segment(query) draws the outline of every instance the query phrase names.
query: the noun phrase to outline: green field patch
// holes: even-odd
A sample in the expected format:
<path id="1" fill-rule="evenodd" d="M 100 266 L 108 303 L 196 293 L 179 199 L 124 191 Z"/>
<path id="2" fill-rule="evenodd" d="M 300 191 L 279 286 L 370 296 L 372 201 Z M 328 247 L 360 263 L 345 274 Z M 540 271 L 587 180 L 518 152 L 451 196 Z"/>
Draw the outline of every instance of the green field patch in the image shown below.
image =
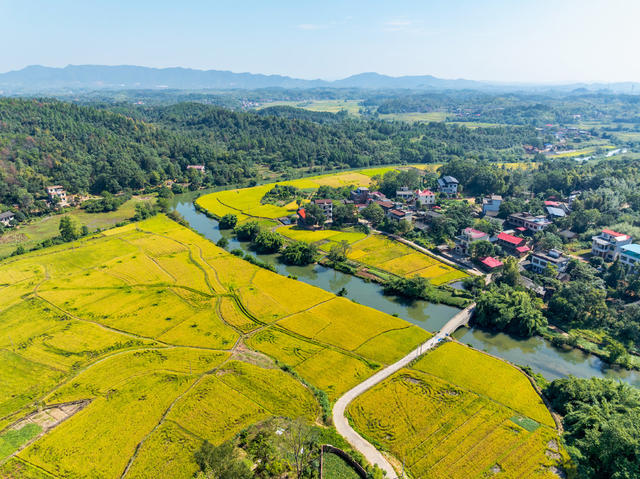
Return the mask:
<path id="1" fill-rule="evenodd" d="M 19 429 L 10 429 L 0 434 L 0 462 L 16 451 L 30 440 L 38 435 L 42 431 L 42 427 L 34 423 L 28 423 Z"/>
<path id="2" fill-rule="evenodd" d="M 519 426 L 526 430 L 530 432 L 533 432 L 539 428 L 540 424 L 532 419 L 525 416 L 517 415 L 511 417 L 510 420 Z"/>

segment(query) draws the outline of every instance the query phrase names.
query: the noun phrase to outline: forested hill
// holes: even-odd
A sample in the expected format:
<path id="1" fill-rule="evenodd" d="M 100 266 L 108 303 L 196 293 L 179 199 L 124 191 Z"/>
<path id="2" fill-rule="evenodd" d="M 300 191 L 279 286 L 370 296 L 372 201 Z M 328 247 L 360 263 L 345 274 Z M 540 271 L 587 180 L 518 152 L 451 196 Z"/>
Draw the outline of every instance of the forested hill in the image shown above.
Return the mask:
<path id="1" fill-rule="evenodd" d="M 207 171 L 203 184 L 228 184 L 255 176 L 256 166 L 261 165 L 279 171 L 289 168 L 316 166 L 326 168 L 354 167 L 405 162 L 441 161 L 456 155 L 469 155 L 498 160 L 512 160 L 521 156 L 523 143 L 530 143 L 535 131 L 529 128 L 468 129 L 440 124 L 418 125 L 347 119 L 322 123 L 290 117 L 301 116 L 298 112 L 279 112 L 279 117 L 255 113 L 238 113 L 218 107 L 189 103 L 163 107 L 112 106 L 104 107 L 81 106 L 50 100 L 0 99 L 0 203 L 7 205 L 16 203 L 27 210 L 41 196 L 46 183 L 60 183 L 72 193 L 87 191 L 97 193 L 107 190 L 115 193 L 127 188 L 138 189 L 171 178 L 185 178 L 187 164 L 205 164 Z"/>

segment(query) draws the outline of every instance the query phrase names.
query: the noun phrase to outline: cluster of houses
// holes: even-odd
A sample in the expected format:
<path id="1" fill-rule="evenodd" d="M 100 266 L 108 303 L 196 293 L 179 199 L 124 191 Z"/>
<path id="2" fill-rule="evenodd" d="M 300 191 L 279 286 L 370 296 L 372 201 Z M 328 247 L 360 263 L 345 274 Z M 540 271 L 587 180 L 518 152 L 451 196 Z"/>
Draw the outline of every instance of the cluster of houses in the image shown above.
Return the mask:
<path id="1" fill-rule="evenodd" d="M 402 187 L 395 192 L 395 198 L 391 199 L 379 191 L 372 191 L 367 187 L 361 186 L 350 192 L 350 199 L 342 200 L 344 204 L 351 204 L 359 212 L 372 202 L 378 204 L 383 210 L 387 218 L 397 221 L 407 220 L 405 221 L 415 222 L 414 226 L 418 228 L 424 227 L 426 216 L 440 216 L 433 211 L 425 211 L 425 207 L 429 208 L 435 207 L 436 199 L 436 193 L 428 189 L 411 189 L 407 187 Z M 458 181 L 450 176 L 444 176 L 438 180 L 438 192 L 442 195 L 448 197 L 455 197 L 458 193 Z M 322 209 L 327 222 L 332 222 L 334 201 L 327 199 L 316 199 L 312 201 Z M 306 209 L 302 206 L 297 212 L 300 224 L 304 224 L 306 217 Z"/>
<path id="2" fill-rule="evenodd" d="M 632 237 L 626 234 L 619 233 L 605 228 L 600 234 L 592 237 L 592 256 L 597 256 L 602 258 L 607 261 L 615 261 L 616 259 L 628 269 L 635 267 L 640 261 L 640 245 L 633 243 Z"/>
<path id="3" fill-rule="evenodd" d="M 70 204 L 70 200 L 63 186 L 59 185 L 52 185 L 45 188 L 46 193 L 49 199 L 49 205 L 60 207 L 65 207 Z M 4 227 L 9 227 L 14 225 L 16 220 L 16 214 L 11 211 L 0 212 L 0 224 Z"/>
<path id="4" fill-rule="evenodd" d="M 564 273 L 570 259 L 558 250 L 538 251 L 532 251 L 529 238 L 537 232 L 542 231 L 552 224 L 554 219 L 566 216 L 570 210 L 570 202 L 561 202 L 553 200 L 549 200 L 545 202 L 546 215 L 533 215 L 528 212 L 517 212 L 509 215 L 503 224 L 509 228 L 493 236 L 472 228 L 466 228 L 455 239 L 455 253 L 462 256 L 469 256 L 472 243 L 479 241 L 488 241 L 500 247 L 504 253 L 522 259 L 528 255 L 528 267 L 535 272 L 542 273 L 549 265 L 554 266 L 559 273 Z M 482 217 L 496 218 L 503 200 L 500 195 L 490 195 L 482 200 Z M 489 271 L 494 270 L 504 265 L 499 259 L 492 257 L 485 257 L 478 260 L 482 268 Z"/>

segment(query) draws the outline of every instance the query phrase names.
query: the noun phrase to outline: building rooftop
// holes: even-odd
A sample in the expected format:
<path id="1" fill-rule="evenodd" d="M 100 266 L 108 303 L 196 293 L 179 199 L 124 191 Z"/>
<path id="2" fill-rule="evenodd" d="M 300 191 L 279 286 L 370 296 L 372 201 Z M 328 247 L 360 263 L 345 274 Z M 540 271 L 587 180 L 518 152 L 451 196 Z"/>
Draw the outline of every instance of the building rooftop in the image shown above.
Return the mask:
<path id="1" fill-rule="evenodd" d="M 503 266 L 503 263 L 499 260 L 493 257 L 488 256 L 484 258 L 479 261 L 486 266 L 491 269 Z"/>
<path id="2" fill-rule="evenodd" d="M 522 243 L 523 242 L 523 238 L 521 238 L 511 235 L 507 233 L 502 232 L 498 235 L 498 239 L 514 245 L 518 245 Z"/>
<path id="3" fill-rule="evenodd" d="M 516 250 L 517 251 L 520 253 L 525 253 L 529 251 L 531 251 L 530 250 L 529 246 L 523 245 L 524 246 L 517 247 Z"/>
<path id="4" fill-rule="evenodd" d="M 313 203 L 318 204 L 332 204 L 332 200 L 330 199 L 317 199 L 313 201 L 315 202 Z"/>
<path id="5" fill-rule="evenodd" d="M 417 190 L 417 195 L 420 196 L 434 196 L 434 193 L 431 191 L 427 189 L 423 190 Z"/>
<path id="6" fill-rule="evenodd" d="M 607 229 L 602 229 L 602 233 L 606 234 L 615 238 L 618 240 L 625 240 L 630 238 L 630 236 Z"/>
<path id="7" fill-rule="evenodd" d="M 463 233 L 468 236 L 474 239 L 480 238 L 488 235 L 487 234 L 487 233 L 477 230 L 471 227 L 470 227 L 463 229 Z"/>
<path id="8" fill-rule="evenodd" d="M 10 211 L 5 211 L 7 212 L 0 213 L 0 220 L 4 220 L 9 219 L 15 217 L 15 215 L 14 213 Z"/>
<path id="9" fill-rule="evenodd" d="M 621 247 L 623 253 L 636 258 L 640 258 L 640 245 L 638 244 L 629 244 Z"/>
<path id="10" fill-rule="evenodd" d="M 457 184 L 459 183 L 457 179 L 451 176 L 447 175 L 440 178 L 446 183 L 450 183 Z"/>
<path id="11" fill-rule="evenodd" d="M 559 217 L 563 217 L 567 215 L 566 214 L 564 210 L 560 208 L 552 206 L 547 206 L 546 209 L 549 214 L 553 216 Z"/>

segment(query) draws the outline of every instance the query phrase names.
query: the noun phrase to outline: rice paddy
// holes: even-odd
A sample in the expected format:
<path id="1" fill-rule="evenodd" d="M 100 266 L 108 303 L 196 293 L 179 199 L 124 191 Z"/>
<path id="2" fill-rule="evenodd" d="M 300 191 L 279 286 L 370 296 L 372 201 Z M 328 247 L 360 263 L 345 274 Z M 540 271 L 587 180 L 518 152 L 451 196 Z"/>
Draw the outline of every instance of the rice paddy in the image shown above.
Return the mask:
<path id="1" fill-rule="evenodd" d="M 427 332 L 406 322 L 252 265 L 222 250 L 195 233 L 162 216 L 156 217 L 75 242 L 11 258 L 0 265 L 0 475 L 10 477 L 111 478 L 122 477 L 191 477 L 197 468 L 192 455 L 204 439 L 217 444 L 234 436 L 245 427 L 274 416 L 303 417 L 314 420 L 322 414 L 315 395 L 299 378 L 322 390 L 332 399 L 402 356 L 428 337 Z M 81 401 L 86 406 L 27 445 L 38 429 L 11 432 L 10 426 L 40 407 Z"/>
<path id="2" fill-rule="evenodd" d="M 419 252 L 403 244 L 380 235 L 371 235 L 365 239 L 353 245 L 347 255 L 349 259 L 404 277 L 420 276 L 425 278 L 435 285 L 440 285 L 468 276 L 463 272 L 445 264 L 436 259 Z"/>
<path id="3" fill-rule="evenodd" d="M 540 398 L 524 375 L 509 365 L 457 344 L 447 343 L 428 354 L 410 369 L 402 370 L 356 399 L 349 407 L 349 413 L 353 426 L 367 438 L 390 452 L 403 462 L 413 477 L 446 478 L 520 477 L 557 478 L 555 472 L 567 459 L 567 455 L 558 445 L 558 436 L 548 411 L 537 407 Z"/>

